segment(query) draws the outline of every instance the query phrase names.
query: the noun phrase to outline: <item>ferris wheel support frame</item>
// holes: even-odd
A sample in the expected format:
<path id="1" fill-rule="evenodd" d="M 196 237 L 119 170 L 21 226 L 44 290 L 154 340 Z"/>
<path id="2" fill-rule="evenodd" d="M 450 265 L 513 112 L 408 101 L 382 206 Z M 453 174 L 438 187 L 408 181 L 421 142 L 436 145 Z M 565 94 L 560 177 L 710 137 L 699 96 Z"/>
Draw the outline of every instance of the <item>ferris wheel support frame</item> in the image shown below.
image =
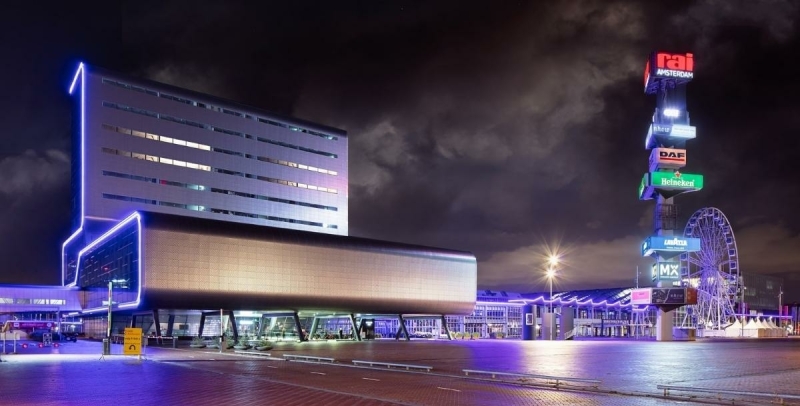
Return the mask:
<path id="1" fill-rule="evenodd" d="M 738 296 L 744 292 L 741 274 L 738 261 L 738 251 L 733 230 L 727 218 L 722 211 L 714 207 L 706 207 L 698 210 L 690 217 L 684 229 L 684 237 L 701 238 L 701 252 L 681 254 L 681 278 L 684 284 L 698 288 L 698 303 L 687 307 L 679 316 L 679 324 L 684 327 L 695 327 L 700 326 L 708 330 L 724 330 L 737 315 L 735 305 L 738 301 L 740 310 L 745 298 Z"/>

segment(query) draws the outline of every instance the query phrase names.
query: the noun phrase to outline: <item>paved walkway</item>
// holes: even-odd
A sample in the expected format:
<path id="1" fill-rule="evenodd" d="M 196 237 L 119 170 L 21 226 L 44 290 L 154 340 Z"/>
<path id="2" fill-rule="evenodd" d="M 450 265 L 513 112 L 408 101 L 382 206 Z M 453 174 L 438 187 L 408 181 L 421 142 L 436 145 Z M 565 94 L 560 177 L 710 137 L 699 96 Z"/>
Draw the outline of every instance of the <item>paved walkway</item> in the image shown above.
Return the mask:
<path id="1" fill-rule="evenodd" d="M 732 390 L 800 395 L 796 382 L 800 377 L 800 340 L 729 340 L 663 343 L 648 341 L 604 340 L 581 341 L 525 342 L 514 340 L 375 342 L 330 341 L 301 343 L 279 342 L 268 356 L 242 356 L 231 351 L 220 354 L 220 350 L 148 347 L 145 361 L 114 354 L 100 361 L 101 343 L 84 341 L 63 344 L 58 348 L 19 348 L 19 354 L 0 356 L 0 404 L 22 405 L 116 404 L 265 405 L 388 405 L 392 404 L 453 405 L 543 405 L 566 404 L 601 405 L 653 405 L 676 404 L 678 398 L 664 399 L 655 385 L 663 384 Z M 547 381 L 474 379 L 463 375 L 462 369 L 476 369 L 602 380 L 598 388 L 556 389 L 540 386 Z M 352 359 L 433 366 L 431 373 L 353 367 Z M 722 403 L 713 395 L 696 393 L 695 401 L 729 404 L 732 397 L 740 404 L 765 404 L 775 399 L 723 395 Z M 333 365 L 282 361 L 284 353 L 335 358 Z M 111 352 L 121 352 L 121 346 L 114 345 Z M 788 399 L 786 404 L 800 404 Z"/>

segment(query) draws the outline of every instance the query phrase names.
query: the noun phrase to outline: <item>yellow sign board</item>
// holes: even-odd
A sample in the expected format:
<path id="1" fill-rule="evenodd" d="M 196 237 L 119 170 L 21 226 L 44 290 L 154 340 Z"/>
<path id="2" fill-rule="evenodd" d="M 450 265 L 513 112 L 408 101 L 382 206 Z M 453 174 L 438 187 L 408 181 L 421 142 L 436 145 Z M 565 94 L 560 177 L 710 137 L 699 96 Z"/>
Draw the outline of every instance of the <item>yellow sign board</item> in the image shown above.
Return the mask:
<path id="1" fill-rule="evenodd" d="M 123 355 L 141 355 L 143 338 L 142 335 L 142 328 L 125 328 L 124 333 Z"/>

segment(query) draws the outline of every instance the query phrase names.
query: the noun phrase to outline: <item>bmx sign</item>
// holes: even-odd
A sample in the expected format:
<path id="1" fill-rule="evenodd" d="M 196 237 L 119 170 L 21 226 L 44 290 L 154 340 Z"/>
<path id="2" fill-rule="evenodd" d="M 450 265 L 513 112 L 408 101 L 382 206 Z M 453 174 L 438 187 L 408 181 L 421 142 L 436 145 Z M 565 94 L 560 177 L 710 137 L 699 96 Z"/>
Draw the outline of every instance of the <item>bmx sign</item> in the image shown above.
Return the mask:
<path id="1" fill-rule="evenodd" d="M 680 280 L 680 262 L 670 261 L 664 261 L 662 262 L 657 262 L 652 265 L 651 272 L 652 281 L 656 282 L 659 281 L 676 281 Z"/>

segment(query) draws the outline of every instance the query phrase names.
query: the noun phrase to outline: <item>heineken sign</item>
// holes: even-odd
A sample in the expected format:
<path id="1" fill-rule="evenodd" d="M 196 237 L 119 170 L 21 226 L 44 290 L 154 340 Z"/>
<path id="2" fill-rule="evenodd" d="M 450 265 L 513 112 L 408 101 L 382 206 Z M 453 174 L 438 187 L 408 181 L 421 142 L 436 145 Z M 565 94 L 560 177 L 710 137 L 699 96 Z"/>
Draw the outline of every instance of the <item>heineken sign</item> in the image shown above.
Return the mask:
<path id="1" fill-rule="evenodd" d="M 653 195 L 654 190 L 648 183 L 648 175 L 649 174 L 645 173 L 640 183 L 638 191 L 638 196 L 640 200 L 649 200 L 654 198 L 654 193 Z"/>
<path id="2" fill-rule="evenodd" d="M 703 175 L 691 174 L 687 174 L 676 171 L 657 171 L 650 173 L 650 185 L 656 188 L 667 189 L 679 189 L 698 190 L 703 188 Z"/>

